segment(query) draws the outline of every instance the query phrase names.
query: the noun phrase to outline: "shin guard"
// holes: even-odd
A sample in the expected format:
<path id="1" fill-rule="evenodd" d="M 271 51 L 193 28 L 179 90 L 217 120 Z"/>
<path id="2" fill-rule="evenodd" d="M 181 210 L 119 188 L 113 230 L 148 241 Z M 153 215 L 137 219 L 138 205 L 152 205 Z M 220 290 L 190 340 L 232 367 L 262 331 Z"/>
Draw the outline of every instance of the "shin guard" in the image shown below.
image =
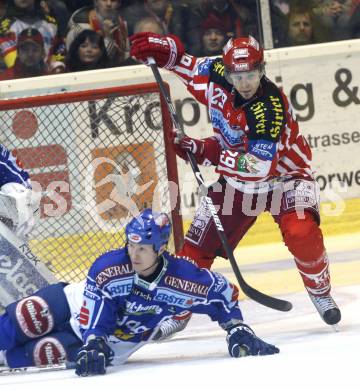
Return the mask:
<path id="1" fill-rule="evenodd" d="M 322 232 L 311 213 L 305 211 L 305 218 L 299 219 L 295 212 L 284 215 L 280 222 L 280 226 L 285 244 L 293 255 L 298 269 L 303 280 L 305 287 L 310 294 L 317 295 L 324 295 L 330 292 L 330 283 L 329 264 L 323 241 Z"/>

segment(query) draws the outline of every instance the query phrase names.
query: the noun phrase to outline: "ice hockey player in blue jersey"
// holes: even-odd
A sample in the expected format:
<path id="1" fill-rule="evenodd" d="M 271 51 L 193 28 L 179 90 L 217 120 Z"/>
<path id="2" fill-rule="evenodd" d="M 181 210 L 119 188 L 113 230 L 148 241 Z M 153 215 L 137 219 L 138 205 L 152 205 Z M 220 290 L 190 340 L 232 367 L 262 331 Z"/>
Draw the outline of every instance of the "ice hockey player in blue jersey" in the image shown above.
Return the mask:
<path id="1" fill-rule="evenodd" d="M 188 259 L 175 257 L 165 250 L 170 237 L 171 225 L 167 215 L 146 209 L 126 226 L 126 247 L 105 253 L 96 260 L 90 269 L 85 283 L 57 284 L 42 289 L 32 296 L 23 299 L 8 306 L 4 315 L 0 316 L 0 350 L 4 351 L 8 366 L 17 367 L 60 363 L 64 361 L 76 362 L 76 373 L 81 376 L 105 374 L 107 366 L 122 364 L 134 352 L 147 343 L 161 339 L 166 326 L 175 316 L 190 313 L 206 314 L 227 332 L 226 338 L 230 355 L 234 357 L 275 354 L 279 352 L 278 348 L 261 340 L 243 320 L 237 299 L 238 289 L 218 273 L 199 268 Z"/>
<path id="2" fill-rule="evenodd" d="M 0 220 L 8 226 L 19 238 L 26 239 L 33 227 L 35 222 L 31 185 L 28 173 L 24 170 L 16 157 L 4 146 L 0 143 Z"/>
<path id="3" fill-rule="evenodd" d="M 249 326 L 244 324 L 242 315 L 237 300 L 238 292 L 237 287 L 231 284 L 220 274 L 199 268 L 186 258 L 178 258 L 165 250 L 170 237 L 171 225 L 168 216 L 163 213 L 156 213 L 147 208 L 126 226 L 127 244 L 125 248 L 106 253 L 95 261 L 89 271 L 84 292 L 84 300 L 81 315 L 81 329 L 84 346 L 79 350 L 76 360 L 76 373 L 81 376 L 106 373 L 106 366 L 123 362 L 128 356 L 145 343 L 155 339 L 162 322 L 184 312 L 207 314 L 227 332 L 227 340 L 230 356 L 237 357 L 251 355 L 265 355 L 280 352 L 276 347 L 263 341 L 256 336 Z M 119 342 L 110 346 L 109 339 L 113 335 L 117 335 Z"/>

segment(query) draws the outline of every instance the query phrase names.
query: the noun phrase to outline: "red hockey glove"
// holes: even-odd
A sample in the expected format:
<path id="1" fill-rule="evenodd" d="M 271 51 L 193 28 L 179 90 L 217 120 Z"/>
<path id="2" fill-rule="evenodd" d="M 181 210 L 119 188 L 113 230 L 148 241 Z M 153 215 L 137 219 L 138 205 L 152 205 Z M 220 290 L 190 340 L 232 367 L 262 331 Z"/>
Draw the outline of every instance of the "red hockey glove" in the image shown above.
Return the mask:
<path id="1" fill-rule="evenodd" d="M 162 36 L 158 34 L 147 32 L 133 34 L 130 38 L 131 45 L 130 56 L 135 57 L 136 59 L 146 63 L 147 59 L 150 57 L 154 58 L 158 66 L 171 70 L 178 64 L 185 50 L 181 41 L 177 36 L 171 35 Z"/>
<path id="2" fill-rule="evenodd" d="M 201 159 L 204 149 L 204 145 L 203 141 L 186 136 L 180 137 L 178 133 L 174 132 L 173 146 L 176 153 L 179 157 L 187 161 L 188 160 L 187 156 L 187 152 L 192 153 L 195 157 L 197 161 Z"/>
<path id="3" fill-rule="evenodd" d="M 173 145 L 175 152 L 178 156 L 186 161 L 188 160 L 187 156 L 187 152 L 191 152 L 195 157 L 198 164 L 211 165 L 217 165 L 219 161 L 220 149 L 221 149 L 220 145 L 218 141 L 215 137 L 211 137 L 199 140 L 187 136 L 183 136 L 178 132 L 175 129 L 172 134 L 173 140 Z"/>

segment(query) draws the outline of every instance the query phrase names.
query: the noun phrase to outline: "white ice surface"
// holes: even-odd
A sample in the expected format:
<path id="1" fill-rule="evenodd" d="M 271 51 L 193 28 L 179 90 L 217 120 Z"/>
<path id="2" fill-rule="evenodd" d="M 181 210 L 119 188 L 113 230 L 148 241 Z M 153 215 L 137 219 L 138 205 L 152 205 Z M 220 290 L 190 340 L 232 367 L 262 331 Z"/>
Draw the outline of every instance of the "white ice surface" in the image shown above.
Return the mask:
<path id="1" fill-rule="evenodd" d="M 197 390 L 220 389 L 232 389 L 321 390 L 360 389 L 360 285 L 333 288 L 333 295 L 342 309 L 342 318 L 338 333 L 322 322 L 305 292 L 289 295 L 283 298 L 291 300 L 294 306 L 292 311 L 285 313 L 275 311 L 248 300 L 242 302 L 241 306 L 247 323 L 251 325 L 258 335 L 280 348 L 280 354 L 262 357 L 249 357 L 237 359 L 229 357 L 227 350 L 224 331 L 205 316 L 194 316 L 186 329 L 175 338 L 159 344 L 149 344 L 134 354 L 124 366 L 116 368 L 110 368 L 105 376 L 77 378 L 72 370 L 31 374 L 13 374 L 6 376 L 0 376 L 0 389 L 13 390 L 68 390 L 72 389 L 83 390 L 95 389 L 99 390 L 176 389 Z"/>

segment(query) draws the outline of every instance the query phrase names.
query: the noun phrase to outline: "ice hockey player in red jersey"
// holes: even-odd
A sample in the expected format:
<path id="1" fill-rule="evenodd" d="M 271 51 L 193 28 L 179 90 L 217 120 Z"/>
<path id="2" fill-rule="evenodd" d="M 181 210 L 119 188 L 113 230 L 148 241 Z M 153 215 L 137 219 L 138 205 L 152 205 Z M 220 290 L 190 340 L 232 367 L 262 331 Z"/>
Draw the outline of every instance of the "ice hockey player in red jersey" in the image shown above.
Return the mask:
<path id="1" fill-rule="evenodd" d="M 207 106 L 214 133 L 211 137 L 200 140 L 174 133 L 174 147 L 177 155 L 186 160 L 186 151 L 194 154 L 199 164 L 216 166 L 216 172 L 220 175 L 217 182 L 210 187 L 208 194 L 219 208 L 218 213 L 232 248 L 236 247 L 261 212 L 269 211 L 280 228 L 285 244 L 294 257 L 295 262 L 311 300 L 325 322 L 330 325 L 338 323 L 342 317 L 340 311 L 330 294 L 330 284 L 329 263 L 320 226 L 318 190 L 311 166 L 311 149 L 301 134 L 292 107 L 283 91 L 265 76 L 263 49 L 253 36 L 230 39 L 224 47 L 222 58 L 197 58 L 186 53 L 179 38 L 172 35 L 162 36 L 150 33 L 138 33 L 131 37 L 131 56 L 146 63 L 149 57 L 154 58 L 158 66 L 174 72 L 186 86 L 189 92 L 200 102 Z M 216 256 L 226 257 L 207 206 L 203 200 L 186 235 L 184 246 L 180 254 L 190 256 L 201 267 L 210 268 Z"/>

